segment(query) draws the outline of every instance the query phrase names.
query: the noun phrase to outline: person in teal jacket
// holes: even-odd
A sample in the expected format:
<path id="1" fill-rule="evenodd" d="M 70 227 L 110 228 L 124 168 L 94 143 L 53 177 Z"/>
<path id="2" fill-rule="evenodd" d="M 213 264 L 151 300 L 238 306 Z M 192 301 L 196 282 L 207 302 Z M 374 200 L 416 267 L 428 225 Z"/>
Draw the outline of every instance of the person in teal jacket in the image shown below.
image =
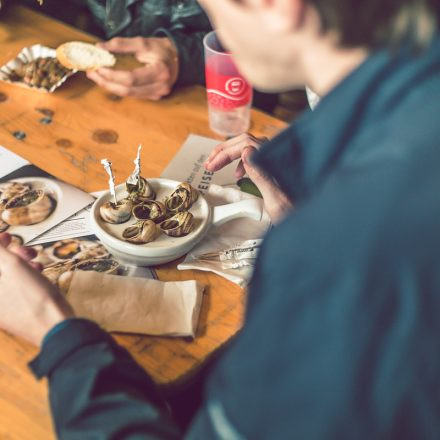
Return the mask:
<path id="1" fill-rule="evenodd" d="M 322 97 L 318 105 L 261 148 L 259 140 L 245 135 L 217 146 L 205 167 L 212 172 L 237 159 L 239 175 L 245 171 L 259 187 L 274 225 L 264 240 L 249 289 L 249 298 L 243 330 L 227 348 L 207 378 L 203 401 L 185 432 L 179 428 L 150 378 L 125 350 L 93 322 L 76 318 L 59 293 L 31 267 L 32 252 L 21 247 L 8 252 L 9 235 L 0 235 L 0 327 L 40 346 L 40 354 L 29 364 L 36 377 L 48 377 L 51 408 L 57 435 L 63 439 L 167 438 L 210 439 L 440 439 L 440 319 L 440 194 L 440 45 L 438 4 L 435 0 L 377 1 L 337 0 L 274 0 L 270 2 L 224 0 L 202 0 L 203 4 L 240 66 L 256 87 L 276 91 L 305 82 Z"/>

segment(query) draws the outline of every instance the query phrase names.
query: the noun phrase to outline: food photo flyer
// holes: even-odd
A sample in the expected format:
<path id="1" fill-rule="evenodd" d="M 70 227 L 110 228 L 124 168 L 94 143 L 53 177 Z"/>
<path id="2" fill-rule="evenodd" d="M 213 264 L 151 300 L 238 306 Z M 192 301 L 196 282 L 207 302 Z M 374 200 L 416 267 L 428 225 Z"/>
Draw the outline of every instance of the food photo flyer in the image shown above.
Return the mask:
<path id="1" fill-rule="evenodd" d="M 67 293 L 74 272 L 78 270 L 100 272 L 114 275 L 127 276 L 155 279 L 156 275 L 152 269 L 145 267 L 140 267 L 128 265 L 121 263 L 114 258 L 94 235 L 86 235 L 88 236 L 57 240 L 45 243 L 41 243 L 36 245 L 31 245 L 37 252 L 37 256 L 33 261 L 40 263 L 43 267 L 42 274 L 58 287 L 62 293 Z"/>
<path id="2" fill-rule="evenodd" d="M 59 180 L 15 154 L 0 145 L 0 232 L 9 232 L 18 243 L 26 244 L 48 230 L 93 202 L 94 198 L 89 194 Z"/>

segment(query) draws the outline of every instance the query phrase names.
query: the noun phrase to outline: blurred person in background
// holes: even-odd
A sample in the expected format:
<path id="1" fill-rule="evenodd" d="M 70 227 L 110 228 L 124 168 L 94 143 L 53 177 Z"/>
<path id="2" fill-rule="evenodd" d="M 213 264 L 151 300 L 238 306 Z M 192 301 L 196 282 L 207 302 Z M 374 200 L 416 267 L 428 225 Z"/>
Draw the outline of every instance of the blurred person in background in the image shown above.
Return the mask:
<path id="1" fill-rule="evenodd" d="M 203 37 L 212 30 L 209 19 L 196 0 L 65 0 L 61 9 L 59 0 L 44 0 L 41 6 L 34 0 L 22 0 L 25 4 L 35 9 L 55 16 L 76 25 L 79 16 L 86 19 L 83 27 L 107 41 L 98 45 L 114 53 L 133 55 L 141 66 L 130 70 L 103 68 L 87 73 L 87 77 L 106 90 L 119 96 L 132 96 L 140 99 L 159 100 L 171 93 L 174 88 L 196 84 L 205 85 L 205 73 L 203 49 Z M 267 94 L 255 92 L 253 106 L 271 113 L 279 100 L 277 94 Z M 16 0 L 4 0 L 2 5 L 12 3 Z"/>

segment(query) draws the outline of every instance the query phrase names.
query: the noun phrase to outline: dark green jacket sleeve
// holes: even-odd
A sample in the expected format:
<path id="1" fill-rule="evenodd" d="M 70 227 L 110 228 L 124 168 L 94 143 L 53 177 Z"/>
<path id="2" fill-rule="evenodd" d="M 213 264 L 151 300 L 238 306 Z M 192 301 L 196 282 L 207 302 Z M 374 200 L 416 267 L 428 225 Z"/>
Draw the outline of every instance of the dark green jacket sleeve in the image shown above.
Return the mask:
<path id="1" fill-rule="evenodd" d="M 205 81 L 204 53 L 203 44 L 203 38 L 209 31 L 201 31 L 190 33 L 188 34 L 181 30 L 168 30 L 164 28 L 160 28 L 155 33 L 156 36 L 166 36 L 172 40 L 177 49 L 179 61 L 179 74 L 176 82 L 176 86 L 181 86 L 197 84 L 204 85 Z"/>
<path id="2" fill-rule="evenodd" d="M 111 337 L 92 322 L 80 319 L 72 319 L 46 340 L 38 357 L 30 363 L 30 367 L 37 377 L 47 376 L 49 381 L 50 403 L 57 436 L 61 439 L 147 439 L 174 439 L 180 437 L 177 427 L 172 421 L 166 406 L 158 394 L 152 381 L 142 368 L 138 366 L 126 350 L 117 345 Z"/>

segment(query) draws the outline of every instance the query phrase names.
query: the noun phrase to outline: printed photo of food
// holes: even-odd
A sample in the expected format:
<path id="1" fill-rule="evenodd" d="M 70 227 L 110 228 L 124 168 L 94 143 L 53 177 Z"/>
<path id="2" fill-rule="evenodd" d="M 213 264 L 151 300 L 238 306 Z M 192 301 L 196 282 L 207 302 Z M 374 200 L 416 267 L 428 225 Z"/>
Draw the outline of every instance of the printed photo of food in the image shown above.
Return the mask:
<path id="1" fill-rule="evenodd" d="M 32 261 L 39 262 L 43 267 L 42 274 L 58 287 L 62 293 L 67 294 L 74 272 L 78 270 L 99 272 L 116 275 L 129 276 L 137 276 L 149 278 L 156 278 L 154 272 L 147 268 L 129 266 L 121 264 L 112 257 L 98 239 L 93 235 L 85 237 L 66 239 L 48 243 L 32 246 L 37 252 L 37 257 Z"/>
<path id="2" fill-rule="evenodd" d="M 4 232 L 11 226 L 27 226 L 40 223 L 48 218 L 54 210 L 56 205 L 56 201 L 51 190 L 48 186 L 42 185 L 42 181 L 20 181 L 8 180 L 0 184 L 0 231 Z"/>
<path id="3" fill-rule="evenodd" d="M 6 232 L 21 237 L 24 244 L 29 242 L 85 207 L 93 201 L 92 196 L 55 178 L 34 165 L 25 165 L 5 175 L 0 178 L 0 232 Z M 0 177 L 2 174 L 2 163 L 0 167 Z"/>

